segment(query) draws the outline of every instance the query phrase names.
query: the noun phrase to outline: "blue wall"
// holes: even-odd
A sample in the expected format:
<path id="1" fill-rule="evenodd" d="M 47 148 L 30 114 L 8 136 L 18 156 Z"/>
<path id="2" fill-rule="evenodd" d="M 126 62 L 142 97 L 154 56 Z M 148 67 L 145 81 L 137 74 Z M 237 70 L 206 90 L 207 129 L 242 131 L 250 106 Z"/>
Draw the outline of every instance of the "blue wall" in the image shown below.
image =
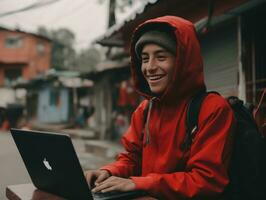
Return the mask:
<path id="1" fill-rule="evenodd" d="M 47 123 L 58 123 L 67 122 L 69 118 L 69 97 L 70 93 L 68 89 L 66 88 L 53 88 L 47 87 L 39 91 L 38 106 L 38 114 L 37 114 L 39 123 L 40 122 Z"/>

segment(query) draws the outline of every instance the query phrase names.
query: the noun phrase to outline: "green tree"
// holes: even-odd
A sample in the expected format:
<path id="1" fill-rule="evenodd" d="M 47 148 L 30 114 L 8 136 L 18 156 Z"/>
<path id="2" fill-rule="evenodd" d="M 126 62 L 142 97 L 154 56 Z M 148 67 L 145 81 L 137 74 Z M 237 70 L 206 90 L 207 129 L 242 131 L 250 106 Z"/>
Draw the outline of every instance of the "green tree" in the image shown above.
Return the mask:
<path id="1" fill-rule="evenodd" d="M 52 31 L 45 29 L 47 28 L 42 26 L 38 28 L 37 33 L 38 34 L 47 37 L 51 39 L 53 43 L 52 52 L 52 67 L 55 69 L 67 69 L 72 68 L 75 66 L 76 62 L 76 52 L 73 46 L 74 46 L 75 38 L 75 34 L 70 30 L 66 28 L 61 28 L 57 30 L 52 30 Z"/>
<path id="2" fill-rule="evenodd" d="M 77 56 L 77 60 L 76 65 L 77 63 L 77 68 L 82 71 L 90 71 L 94 70 L 96 65 L 100 62 L 101 58 L 101 54 L 100 53 L 97 49 L 93 47 L 89 47 L 89 48 L 81 50 L 81 51 Z"/>

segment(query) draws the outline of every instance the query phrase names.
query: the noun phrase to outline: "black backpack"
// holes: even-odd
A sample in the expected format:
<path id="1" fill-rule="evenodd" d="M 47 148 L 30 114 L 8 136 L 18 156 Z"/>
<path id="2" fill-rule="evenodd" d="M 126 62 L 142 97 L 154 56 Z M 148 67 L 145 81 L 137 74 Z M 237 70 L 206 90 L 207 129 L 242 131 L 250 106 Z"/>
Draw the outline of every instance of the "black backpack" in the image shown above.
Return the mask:
<path id="1" fill-rule="evenodd" d="M 252 114 L 252 110 L 250 106 L 244 105 L 242 100 L 241 100 L 236 97 L 233 96 L 226 98 L 231 107 L 235 115 L 236 123 L 232 156 L 229 171 L 229 176 L 230 182 L 223 193 L 224 199 L 229 200 L 266 200 L 266 140 L 260 132 Z M 193 97 L 188 106 L 186 117 L 187 134 L 183 144 L 183 148 L 190 148 L 193 138 L 196 132 L 193 132 L 194 127 L 197 127 L 199 113 L 200 111 L 201 105 L 205 98 L 210 93 L 217 93 L 215 92 L 203 92 Z"/>
<path id="2" fill-rule="evenodd" d="M 222 195 L 224 200 L 266 200 L 266 139 L 262 136 L 252 115 L 252 109 L 250 105 L 244 105 L 242 100 L 241 100 L 236 97 L 232 96 L 227 98 L 227 100 L 231 107 L 235 115 L 236 123 L 232 156 L 229 171 L 229 176 L 230 182 Z M 181 146 L 182 150 L 186 151 L 190 149 L 194 137 L 197 133 L 196 129 L 198 124 L 198 118 L 202 102 L 209 93 L 214 93 L 220 95 L 216 92 L 201 92 L 194 96 L 189 103 L 186 115 L 186 136 Z M 144 111 L 144 119 L 143 123 L 145 126 L 148 108 L 146 107 Z"/>

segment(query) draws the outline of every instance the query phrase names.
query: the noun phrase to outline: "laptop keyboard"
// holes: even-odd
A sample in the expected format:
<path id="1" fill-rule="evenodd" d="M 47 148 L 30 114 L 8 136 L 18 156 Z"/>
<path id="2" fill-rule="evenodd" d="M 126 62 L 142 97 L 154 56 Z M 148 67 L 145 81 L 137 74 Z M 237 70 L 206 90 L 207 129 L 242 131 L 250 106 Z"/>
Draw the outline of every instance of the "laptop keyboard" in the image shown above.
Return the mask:
<path id="1" fill-rule="evenodd" d="M 110 191 L 112 192 L 100 193 L 102 192 L 92 193 L 92 195 L 95 200 L 100 199 L 106 200 L 111 199 L 118 199 L 122 200 L 135 198 L 140 196 L 144 196 L 147 194 L 143 191 L 132 191 L 126 192 Z"/>
<path id="2" fill-rule="evenodd" d="M 94 197 L 101 198 L 106 197 L 110 197 L 114 195 L 120 194 L 121 193 L 116 191 L 110 191 L 112 192 L 107 192 L 103 193 L 101 192 L 92 193 L 93 198 Z"/>

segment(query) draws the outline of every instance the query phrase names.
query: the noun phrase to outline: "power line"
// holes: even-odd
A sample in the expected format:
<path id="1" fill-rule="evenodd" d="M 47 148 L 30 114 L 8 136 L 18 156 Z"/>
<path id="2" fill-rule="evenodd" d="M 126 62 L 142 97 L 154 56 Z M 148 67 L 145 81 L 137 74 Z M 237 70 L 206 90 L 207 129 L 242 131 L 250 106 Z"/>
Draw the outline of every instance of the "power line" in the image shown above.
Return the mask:
<path id="1" fill-rule="evenodd" d="M 82 9 L 88 4 L 87 0 L 83 1 L 82 3 L 68 11 L 69 14 L 57 15 L 53 20 L 52 18 L 51 22 L 55 23 L 55 24 L 59 22 L 60 20 L 65 19 L 71 16 L 81 9 Z"/>
<path id="2" fill-rule="evenodd" d="M 37 2 L 27 6 L 26 7 L 11 11 L 10 11 L 0 14 L 0 17 L 3 17 L 14 14 L 27 11 L 43 7 L 44 6 L 46 6 L 57 2 L 61 0 L 49 0 L 47 1 Z"/>

